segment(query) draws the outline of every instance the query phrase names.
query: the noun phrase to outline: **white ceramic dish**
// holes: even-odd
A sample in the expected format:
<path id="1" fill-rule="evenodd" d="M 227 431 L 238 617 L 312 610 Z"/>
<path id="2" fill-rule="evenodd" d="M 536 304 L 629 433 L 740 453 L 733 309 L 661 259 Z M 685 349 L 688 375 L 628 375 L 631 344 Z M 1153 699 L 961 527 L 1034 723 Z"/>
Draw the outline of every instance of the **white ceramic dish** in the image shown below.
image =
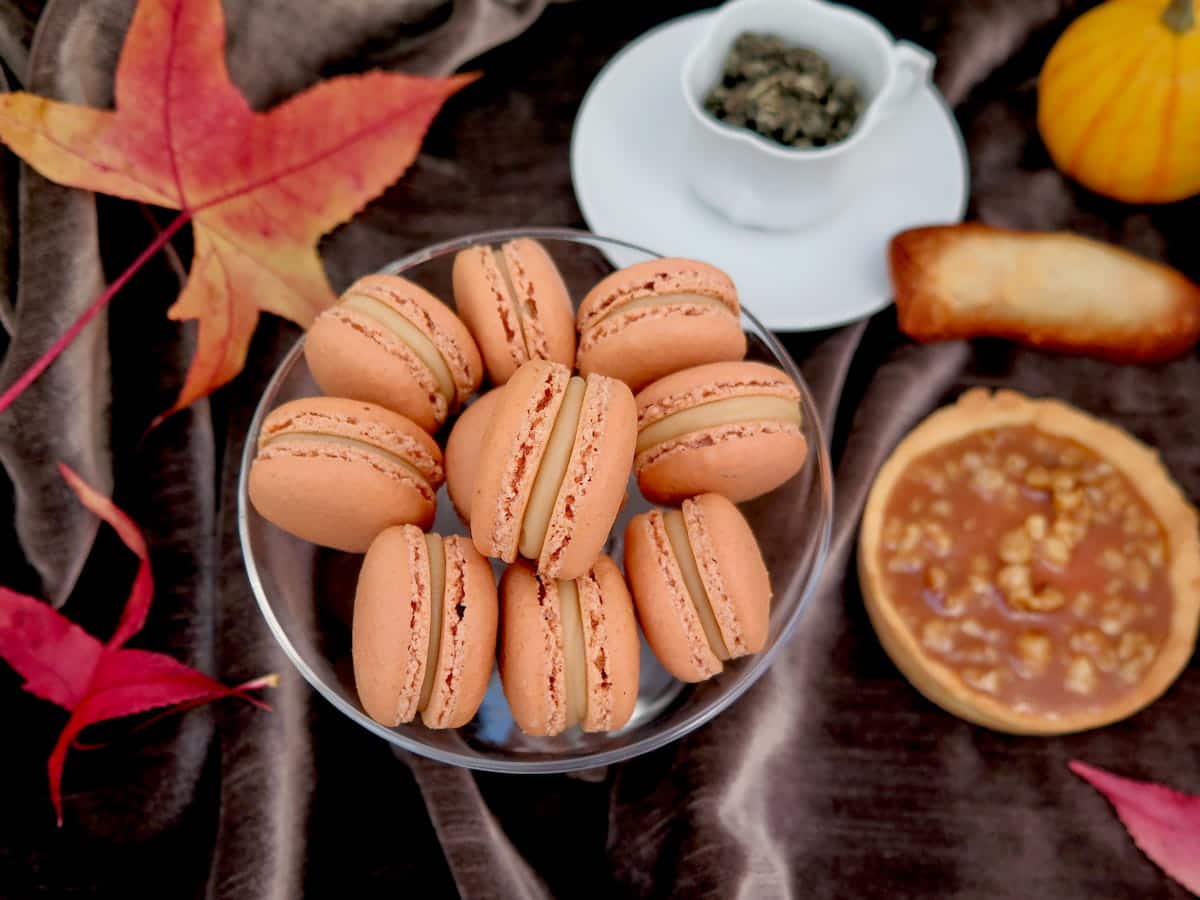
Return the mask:
<path id="1" fill-rule="evenodd" d="M 909 42 L 897 41 L 874 19 L 852 8 L 819 0 L 729 0 L 708 20 L 706 29 L 680 68 L 680 90 L 689 119 L 688 152 L 683 158 L 687 184 L 705 203 L 737 225 L 789 231 L 826 221 L 851 203 L 864 176 L 861 169 L 882 124 L 893 116 L 902 115 L 919 91 L 926 90 L 934 64 L 933 54 Z M 867 105 L 853 132 L 843 140 L 827 147 L 807 149 L 786 148 L 745 128 L 726 125 L 704 110 L 704 97 L 720 80 L 726 56 L 738 36 L 746 31 L 776 35 L 793 45 L 814 49 L 829 61 L 833 71 L 855 79 Z"/>
<path id="2" fill-rule="evenodd" d="M 594 232 L 624 235 L 630 242 L 655 247 L 660 253 L 700 258 L 728 270 L 759 319 L 772 330 L 812 330 L 836 326 L 875 313 L 892 302 L 885 249 L 891 236 L 907 227 L 960 222 L 966 207 L 968 180 L 966 151 L 955 121 L 937 89 L 927 85 L 918 90 L 904 111 L 881 122 L 862 152 L 862 178 L 852 202 L 829 220 L 797 232 L 766 231 L 737 226 L 699 200 L 687 185 L 680 161 L 687 155 L 688 115 L 679 87 L 680 67 L 704 32 L 712 12 L 681 17 L 647 32 L 613 58 L 592 84 L 580 108 L 572 134 L 571 163 L 574 189 L 585 219 Z M 633 259 L 616 254 L 613 262 L 625 266 Z"/>

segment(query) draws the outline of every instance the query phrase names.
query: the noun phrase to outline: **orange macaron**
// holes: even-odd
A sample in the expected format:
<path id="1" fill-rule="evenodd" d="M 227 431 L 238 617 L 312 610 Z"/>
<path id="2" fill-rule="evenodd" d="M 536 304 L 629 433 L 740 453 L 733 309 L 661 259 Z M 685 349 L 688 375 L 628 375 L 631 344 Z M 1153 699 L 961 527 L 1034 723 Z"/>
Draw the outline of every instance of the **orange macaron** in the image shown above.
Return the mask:
<path id="1" fill-rule="evenodd" d="M 601 373 L 625 381 L 634 391 L 671 372 L 709 362 L 743 359 L 748 345 L 740 323 L 740 307 L 736 288 L 727 274 L 713 266 L 695 260 L 668 258 L 643 262 L 609 274 L 589 291 L 579 306 L 577 321 L 579 336 L 577 363 L 582 374 Z"/>
<path id="2" fill-rule="evenodd" d="M 464 536 L 427 534 L 411 524 L 381 531 L 366 553 L 357 583 L 352 628 L 352 659 L 358 695 L 365 710 L 375 720 L 389 727 L 412 721 L 418 714 L 429 728 L 457 728 L 472 719 L 482 702 L 493 667 L 498 619 L 497 591 L 491 567 Z"/>
<path id="3" fill-rule="evenodd" d="M 761 651 L 767 639 L 771 593 L 770 578 L 752 529 L 733 503 L 719 495 L 707 494 L 684 501 L 680 509 L 655 509 L 632 518 L 625 531 L 625 569 L 645 638 L 664 668 L 684 682 L 698 682 L 721 672 L 725 661 Z"/>
<path id="4" fill-rule="evenodd" d="M 455 510 L 464 524 L 469 525 L 471 501 L 474 493 L 475 479 L 484 445 L 484 438 L 501 395 L 502 388 L 494 388 L 475 399 L 459 416 L 450 430 L 445 446 L 444 455 L 447 493 Z"/>
<path id="5" fill-rule="evenodd" d="M 574 579 L 588 571 L 604 546 L 622 503 L 631 468 L 636 435 L 636 414 L 633 396 L 625 383 L 599 375 L 573 376 L 566 366 L 547 361 L 532 361 L 523 365 L 505 386 L 484 439 L 471 506 L 470 525 L 475 544 L 482 554 L 512 563 L 518 555 L 536 561 L 537 571 L 552 578 Z"/>
<path id="6" fill-rule="evenodd" d="M 716 492 L 738 503 L 774 490 L 801 470 L 807 454 L 807 441 L 803 433 L 799 389 L 789 376 L 779 369 L 759 362 L 724 362 L 699 366 L 668 375 L 643 389 L 637 396 L 639 434 L 634 468 L 643 495 L 653 503 L 672 504 L 701 493 Z"/>
<path id="7" fill-rule="evenodd" d="M 337 304 L 322 312 L 312 324 L 305 340 L 305 357 L 315 381 L 325 394 L 372 402 L 407 416 L 427 431 L 434 432 L 471 396 L 482 381 L 482 360 L 469 330 L 447 305 L 419 285 L 398 276 L 375 274 L 358 279 L 342 296 Z"/>
<path id="8" fill-rule="evenodd" d="M 541 243 L 528 238 L 520 238 L 497 246 L 477 245 L 457 253 L 453 264 L 452 279 L 456 309 L 478 343 L 489 376 L 496 385 L 504 384 L 522 364 L 532 359 L 547 359 L 572 367 L 575 360 L 574 310 L 567 287 L 554 261 Z"/>
<path id="9" fill-rule="evenodd" d="M 309 542 L 349 552 L 363 553 L 377 533 L 392 525 L 413 523 L 425 529 L 432 524 L 436 508 L 436 492 L 444 477 L 441 451 L 430 435 L 404 416 L 370 403 L 331 397 L 310 397 L 287 402 L 267 415 L 259 435 L 257 452 L 248 476 L 249 499 L 258 513 L 278 527 Z"/>
<path id="10" fill-rule="evenodd" d="M 562 581 L 537 575 L 530 563 L 522 560 L 509 567 L 501 581 L 502 625 L 498 656 L 500 676 L 513 718 L 524 733 L 536 736 L 556 735 L 577 725 L 587 732 L 618 730 L 630 720 L 638 695 L 639 641 L 631 598 L 617 565 L 603 554 L 589 571 L 574 580 Z"/>

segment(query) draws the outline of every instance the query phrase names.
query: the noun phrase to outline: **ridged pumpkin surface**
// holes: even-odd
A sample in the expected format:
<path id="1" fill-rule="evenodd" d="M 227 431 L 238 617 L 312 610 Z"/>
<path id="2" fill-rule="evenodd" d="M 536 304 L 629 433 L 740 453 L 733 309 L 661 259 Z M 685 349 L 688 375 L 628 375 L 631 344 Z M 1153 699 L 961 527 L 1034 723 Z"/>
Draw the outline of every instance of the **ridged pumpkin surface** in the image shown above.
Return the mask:
<path id="1" fill-rule="evenodd" d="M 1200 24 L 1190 22 L 1190 0 L 1109 0 L 1080 17 L 1063 33 L 1046 60 L 1038 84 L 1038 127 L 1056 165 L 1093 191 L 1128 202 L 1170 202 L 1200 192 Z"/>

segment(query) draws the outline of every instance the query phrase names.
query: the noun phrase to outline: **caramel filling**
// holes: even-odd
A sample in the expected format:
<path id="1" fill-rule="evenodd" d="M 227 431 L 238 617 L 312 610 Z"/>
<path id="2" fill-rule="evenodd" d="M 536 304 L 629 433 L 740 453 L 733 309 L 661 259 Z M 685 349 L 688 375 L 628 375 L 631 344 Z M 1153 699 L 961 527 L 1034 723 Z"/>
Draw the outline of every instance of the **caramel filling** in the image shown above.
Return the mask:
<path id="1" fill-rule="evenodd" d="M 636 449 L 638 453 L 690 433 L 729 424 L 750 421 L 779 421 L 800 426 L 802 421 L 798 401 L 772 396 L 737 396 L 688 408 L 667 416 L 641 429 L 638 435 Z"/>
<path id="2" fill-rule="evenodd" d="M 622 304 L 614 305 L 595 323 L 593 327 L 610 318 L 638 310 L 655 307 L 663 307 L 679 305 L 702 305 L 716 308 L 730 315 L 735 315 L 729 305 L 713 297 L 691 292 L 678 292 L 644 297 Z"/>
<path id="3" fill-rule="evenodd" d="M 710 647 L 719 660 L 725 661 L 731 657 L 723 638 L 700 574 L 697 562 L 690 544 L 682 514 L 678 509 L 664 512 L 663 520 L 668 539 L 681 571 L 687 591 L 693 603 Z"/>
<path id="4" fill-rule="evenodd" d="M 445 556 L 442 537 L 435 534 L 425 534 L 428 551 L 430 578 L 430 613 L 429 636 L 426 664 L 418 709 L 422 711 L 426 708 L 435 682 L 440 650 L 443 614 L 443 603 L 445 588 Z"/>
<path id="5" fill-rule="evenodd" d="M 1132 483 L 1094 451 L 1068 439 L 1024 426 L 982 431 L 935 450 L 914 461 L 900 477 L 887 504 L 878 553 L 888 595 L 923 652 L 950 668 L 970 691 L 989 696 L 1020 713 L 1050 716 L 1104 708 L 1128 693 L 1143 678 L 1167 637 L 1172 605 L 1164 530 Z"/>
<path id="6" fill-rule="evenodd" d="M 260 453 L 270 446 L 284 442 L 339 447 L 367 452 L 398 466 L 418 480 L 428 486 L 428 481 L 423 474 L 403 457 L 370 443 L 343 436 L 305 432 L 282 432 L 264 441 L 259 451 Z"/>
<path id="7" fill-rule="evenodd" d="M 512 275 L 502 248 L 493 248 L 492 252 L 495 264 L 500 274 L 507 300 L 515 315 L 517 324 L 514 340 L 522 351 L 525 359 L 529 359 L 530 355 L 524 333 L 525 323 L 525 313 L 524 306 L 520 301 L 519 293 L 513 280 Z"/>
<path id="8" fill-rule="evenodd" d="M 406 344 L 434 376 L 440 394 L 453 406 L 457 394 L 452 372 L 435 344 L 407 319 L 379 300 L 364 294 L 353 294 L 342 301 L 342 306 L 366 315 L 394 334 L 400 341 Z"/>
<path id="9" fill-rule="evenodd" d="M 559 490 L 565 478 L 576 436 L 584 399 L 586 384 L 583 378 L 574 375 L 568 383 L 562 403 L 548 439 L 545 451 L 533 484 L 521 528 L 518 552 L 526 558 L 537 559 L 540 555 Z"/>
<path id="10" fill-rule="evenodd" d="M 576 583 L 572 581 L 556 581 L 559 596 L 564 668 L 566 713 L 566 727 L 570 728 L 583 722 L 587 709 L 586 654 L 581 612 Z"/>

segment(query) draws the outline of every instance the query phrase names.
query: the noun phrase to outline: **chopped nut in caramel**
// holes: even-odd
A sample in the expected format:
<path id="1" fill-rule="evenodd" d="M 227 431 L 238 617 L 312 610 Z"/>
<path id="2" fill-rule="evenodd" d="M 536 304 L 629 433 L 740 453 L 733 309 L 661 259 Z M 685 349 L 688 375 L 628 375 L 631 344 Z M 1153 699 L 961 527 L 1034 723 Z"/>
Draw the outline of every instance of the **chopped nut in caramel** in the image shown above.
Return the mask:
<path id="1" fill-rule="evenodd" d="M 1077 694 L 1089 694 L 1094 690 L 1097 679 L 1095 667 L 1086 657 L 1078 656 L 1072 659 L 1068 667 L 1064 684 L 1067 690 Z"/>
<path id="2" fill-rule="evenodd" d="M 1019 674 L 1025 677 L 1037 677 L 1043 674 L 1050 662 L 1053 650 L 1051 640 L 1045 633 L 1030 631 L 1017 636 L 1016 647 L 1020 663 Z"/>
<path id="3" fill-rule="evenodd" d="M 1170 589 L 1165 576 L 1163 530 L 1133 487 L 1093 450 L 1027 426 L 976 433 L 925 455 L 897 480 L 887 507 L 880 550 L 891 598 L 927 652 L 952 669 L 965 687 L 1024 711 L 1064 713 L 1104 703 L 1131 687 L 1148 669 L 1165 639 L 1170 609 Z"/>

